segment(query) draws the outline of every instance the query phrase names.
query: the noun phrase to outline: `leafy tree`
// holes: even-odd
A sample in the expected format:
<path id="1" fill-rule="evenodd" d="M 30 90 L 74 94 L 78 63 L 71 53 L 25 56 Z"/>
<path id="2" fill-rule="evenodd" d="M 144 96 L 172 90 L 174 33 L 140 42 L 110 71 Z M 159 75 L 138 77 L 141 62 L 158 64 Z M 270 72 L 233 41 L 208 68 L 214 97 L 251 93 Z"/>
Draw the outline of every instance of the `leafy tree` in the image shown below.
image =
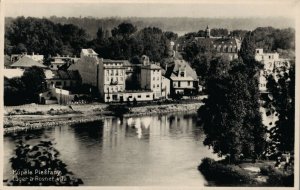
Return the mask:
<path id="1" fill-rule="evenodd" d="M 277 74 L 278 79 L 276 80 L 272 74 L 268 78 L 267 87 L 272 97 L 267 99 L 268 103 L 274 108 L 274 113 L 278 114 L 278 121 L 275 122 L 275 126 L 270 130 L 271 147 L 275 148 L 271 150 L 271 153 L 275 154 L 279 152 L 290 152 L 294 151 L 294 146 L 295 138 L 294 140 L 295 128 L 295 69 L 295 65 L 293 62 L 290 69 L 288 69 L 288 72 L 281 72 Z"/>
<path id="2" fill-rule="evenodd" d="M 169 40 L 176 41 L 178 37 L 178 34 L 175 33 L 171 31 L 166 31 L 165 33 L 164 31 L 164 36 Z"/>
<path id="3" fill-rule="evenodd" d="M 128 37 L 132 34 L 137 30 L 135 26 L 134 26 L 130 23 L 122 23 L 118 25 L 119 26 L 111 30 L 112 34 L 112 36 L 117 37 L 115 36 Z"/>
<path id="4" fill-rule="evenodd" d="M 15 78 L 9 79 L 5 77 L 4 80 L 4 105 L 8 106 L 11 105 L 15 105 L 24 104 L 25 102 L 24 92 L 25 90 L 25 86 L 23 82 L 20 78 Z"/>
<path id="5" fill-rule="evenodd" d="M 205 105 L 199 108 L 198 113 L 201 122 L 203 126 L 206 137 L 204 141 L 204 144 L 213 148 L 214 152 L 221 156 L 225 155 L 229 156 L 231 161 L 236 162 L 240 160 L 240 155 L 244 155 L 244 157 L 255 159 L 260 156 L 264 149 L 265 139 L 265 129 L 261 121 L 261 116 L 259 111 L 258 92 L 257 77 L 250 77 L 248 65 L 241 60 L 236 60 L 227 63 L 220 57 L 212 60 L 207 81 L 207 90 L 208 98 L 204 101 Z"/>
<path id="6" fill-rule="evenodd" d="M 25 87 L 25 91 L 24 93 L 26 96 L 28 101 L 33 102 L 37 102 L 38 94 L 43 91 L 46 83 L 45 82 L 45 75 L 43 69 L 42 69 L 38 67 L 32 67 L 25 70 L 23 75 L 21 78 L 21 79 L 23 82 Z"/>

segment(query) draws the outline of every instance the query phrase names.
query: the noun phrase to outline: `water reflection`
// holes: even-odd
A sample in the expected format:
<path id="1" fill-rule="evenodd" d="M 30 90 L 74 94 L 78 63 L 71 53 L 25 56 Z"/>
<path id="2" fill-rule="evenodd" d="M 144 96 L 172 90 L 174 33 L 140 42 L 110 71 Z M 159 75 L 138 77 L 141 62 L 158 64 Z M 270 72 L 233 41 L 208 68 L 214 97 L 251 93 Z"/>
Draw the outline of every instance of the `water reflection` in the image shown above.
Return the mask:
<path id="1" fill-rule="evenodd" d="M 175 185 L 182 183 L 181 185 L 194 185 L 203 186 L 206 182 L 196 169 L 200 161 L 204 157 L 215 157 L 208 148 L 203 146 L 203 140 L 204 136 L 201 127 L 197 127 L 197 122 L 195 114 L 169 114 L 167 115 L 123 118 L 106 118 L 101 121 L 68 126 L 64 126 L 27 133 L 31 135 L 29 142 L 32 142 L 44 139 L 53 139 L 56 143 L 55 147 L 61 152 L 61 158 L 77 176 L 83 179 L 85 185 Z M 14 138 L 25 138 L 26 134 L 5 138 L 5 152 L 5 160 L 12 156 L 11 148 L 15 147 Z M 11 171 L 9 165 L 5 164 L 5 169 L 4 176 L 8 176 Z"/>

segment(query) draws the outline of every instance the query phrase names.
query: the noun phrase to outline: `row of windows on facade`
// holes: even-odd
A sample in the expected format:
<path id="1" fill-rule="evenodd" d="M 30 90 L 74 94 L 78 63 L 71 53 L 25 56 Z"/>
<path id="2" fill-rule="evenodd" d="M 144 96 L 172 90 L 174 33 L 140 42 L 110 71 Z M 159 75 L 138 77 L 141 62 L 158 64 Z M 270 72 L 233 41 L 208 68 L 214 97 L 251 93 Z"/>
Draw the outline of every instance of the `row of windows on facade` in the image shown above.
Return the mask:
<path id="1" fill-rule="evenodd" d="M 124 90 L 123 86 L 117 86 L 111 87 L 112 86 L 104 88 L 106 89 L 106 92 L 119 92 Z"/>
<path id="2" fill-rule="evenodd" d="M 222 45 L 221 47 L 221 45 L 216 46 L 215 44 L 214 47 L 218 52 L 221 52 L 222 49 L 222 52 L 229 52 L 227 53 L 233 52 L 237 52 L 237 47 L 235 46 L 231 47 L 233 46 L 228 46 L 228 48 L 225 44 L 221 50 Z"/>
<path id="3" fill-rule="evenodd" d="M 118 80 L 123 81 L 123 77 L 112 77 L 114 78 L 107 77 L 106 80 L 108 82 L 118 82 L 120 81 Z"/>
<path id="4" fill-rule="evenodd" d="M 118 75 L 123 76 L 123 70 L 117 70 L 113 69 L 111 70 L 106 70 L 106 76 L 110 76 L 108 75 L 113 76 L 120 76 Z"/>
<path id="5" fill-rule="evenodd" d="M 112 99 L 115 100 L 119 99 L 117 97 L 119 96 L 115 95 L 112 95 Z M 145 96 L 146 98 L 150 98 L 150 94 L 146 94 Z M 132 94 L 131 96 L 130 94 L 128 97 L 129 100 L 133 98 Z M 137 95 L 137 99 L 142 98 L 142 95 Z M 108 96 L 105 98 L 109 100 L 110 98 L 110 96 Z M 123 96 L 120 96 L 120 99 L 123 99 Z"/>
<path id="6" fill-rule="evenodd" d="M 178 86 L 176 87 L 181 87 L 181 81 L 178 81 L 178 85 L 177 82 L 174 82 L 173 85 L 174 87 Z M 191 81 L 187 81 L 187 86 L 191 86 Z"/>

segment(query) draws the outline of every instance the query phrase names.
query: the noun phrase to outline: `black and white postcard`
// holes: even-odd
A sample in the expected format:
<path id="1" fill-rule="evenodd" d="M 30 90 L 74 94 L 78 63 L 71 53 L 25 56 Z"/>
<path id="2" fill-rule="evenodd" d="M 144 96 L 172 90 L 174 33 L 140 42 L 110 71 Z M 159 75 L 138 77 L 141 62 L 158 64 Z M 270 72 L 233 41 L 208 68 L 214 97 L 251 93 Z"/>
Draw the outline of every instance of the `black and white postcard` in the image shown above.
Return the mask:
<path id="1" fill-rule="evenodd" d="M 38 187 L 42 189 L 48 186 L 55 189 L 78 186 L 82 189 L 105 189 L 109 187 L 119 189 L 204 189 L 208 188 L 299 189 L 299 80 L 299 66 L 297 42 L 299 36 L 299 16 L 300 1 L 257 0 L 239 1 L 235 0 L 221 1 L 169 0 L 165 1 L 151 0 L 147 1 L 61 0 L 1 0 L 1 54 L 1 128 L 0 189 L 9 189 Z"/>

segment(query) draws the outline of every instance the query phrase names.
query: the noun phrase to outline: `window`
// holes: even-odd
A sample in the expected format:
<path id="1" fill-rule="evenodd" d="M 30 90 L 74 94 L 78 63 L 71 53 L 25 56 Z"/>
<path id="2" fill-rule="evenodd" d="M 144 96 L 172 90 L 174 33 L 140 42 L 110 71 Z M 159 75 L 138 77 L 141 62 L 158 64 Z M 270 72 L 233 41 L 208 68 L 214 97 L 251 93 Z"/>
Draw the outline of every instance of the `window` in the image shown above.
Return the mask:
<path id="1" fill-rule="evenodd" d="M 181 87 L 181 83 L 182 82 L 178 81 L 178 87 Z"/>
<path id="2" fill-rule="evenodd" d="M 190 86 L 190 81 L 188 81 L 188 86 Z"/>
<path id="3" fill-rule="evenodd" d="M 61 85 L 63 83 L 59 82 L 56 82 L 56 85 Z"/>
<path id="4" fill-rule="evenodd" d="M 155 88 L 155 84 L 153 84 L 153 88 Z"/>
<path id="5" fill-rule="evenodd" d="M 136 96 L 139 98 L 141 98 L 141 95 Z"/>
<path id="6" fill-rule="evenodd" d="M 131 95 L 129 96 L 128 97 L 128 98 L 132 98 L 132 95 Z"/>
<path id="7" fill-rule="evenodd" d="M 180 75 L 182 77 L 184 77 L 184 72 L 181 72 Z"/>
<path id="8" fill-rule="evenodd" d="M 157 88 L 159 88 L 159 84 L 157 84 Z"/>
<path id="9" fill-rule="evenodd" d="M 149 96 L 151 95 L 146 95 L 147 98 L 151 97 Z"/>

